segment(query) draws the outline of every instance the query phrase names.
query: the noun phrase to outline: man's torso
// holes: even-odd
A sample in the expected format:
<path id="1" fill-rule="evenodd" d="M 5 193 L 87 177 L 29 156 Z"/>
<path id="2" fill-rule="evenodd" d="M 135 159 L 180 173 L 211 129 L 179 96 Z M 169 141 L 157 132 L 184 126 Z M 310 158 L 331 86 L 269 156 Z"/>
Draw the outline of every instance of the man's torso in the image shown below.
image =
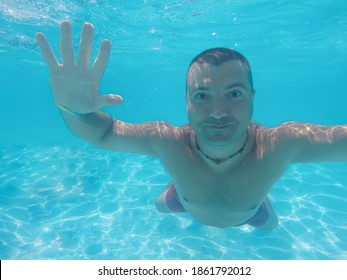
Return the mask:
<path id="1" fill-rule="evenodd" d="M 269 129 L 252 122 L 249 128 L 249 141 L 244 151 L 238 156 L 218 165 L 203 157 L 195 147 L 193 133 L 188 126 L 182 128 L 182 137 L 177 141 L 172 141 L 161 155 L 161 160 L 173 179 L 182 204 L 188 213 L 203 224 L 220 227 L 229 227 L 241 224 L 253 216 L 273 185 L 284 172 L 289 163 L 287 156 L 277 149 L 268 139 L 272 133 L 266 133 Z"/>

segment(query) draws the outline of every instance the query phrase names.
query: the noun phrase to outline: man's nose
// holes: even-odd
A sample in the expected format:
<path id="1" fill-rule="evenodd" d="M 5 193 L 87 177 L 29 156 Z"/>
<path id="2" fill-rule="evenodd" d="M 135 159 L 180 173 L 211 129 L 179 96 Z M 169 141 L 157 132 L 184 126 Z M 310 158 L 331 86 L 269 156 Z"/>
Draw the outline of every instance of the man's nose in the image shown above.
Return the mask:
<path id="1" fill-rule="evenodd" d="M 220 101 L 215 101 L 212 105 L 210 112 L 210 117 L 212 117 L 216 119 L 220 119 L 227 116 L 227 107 L 224 101 L 218 100 Z"/>

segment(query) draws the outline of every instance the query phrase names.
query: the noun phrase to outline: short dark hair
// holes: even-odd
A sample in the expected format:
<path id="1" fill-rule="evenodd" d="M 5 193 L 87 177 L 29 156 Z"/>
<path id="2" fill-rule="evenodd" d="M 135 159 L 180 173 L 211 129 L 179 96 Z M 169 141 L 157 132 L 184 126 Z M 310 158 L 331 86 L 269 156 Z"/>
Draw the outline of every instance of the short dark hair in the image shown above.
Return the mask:
<path id="1" fill-rule="evenodd" d="M 186 77 L 187 85 L 188 83 L 188 74 L 193 64 L 198 63 L 206 63 L 218 66 L 219 65 L 229 60 L 234 61 L 238 61 L 240 62 L 248 68 L 249 76 L 249 82 L 252 90 L 253 88 L 253 79 L 250 65 L 248 61 L 245 56 L 238 52 L 234 50 L 228 48 L 216 47 L 218 48 L 214 48 L 208 49 L 202 52 L 193 58 L 189 65 Z"/>

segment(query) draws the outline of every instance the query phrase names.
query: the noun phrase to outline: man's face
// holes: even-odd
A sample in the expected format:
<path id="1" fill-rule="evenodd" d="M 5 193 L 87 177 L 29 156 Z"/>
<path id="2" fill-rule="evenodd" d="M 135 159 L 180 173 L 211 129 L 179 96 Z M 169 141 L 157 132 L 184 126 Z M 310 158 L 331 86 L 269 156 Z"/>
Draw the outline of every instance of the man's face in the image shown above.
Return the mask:
<path id="1" fill-rule="evenodd" d="M 192 65 L 188 73 L 187 80 L 187 107 L 189 122 L 191 127 L 195 132 L 198 138 L 209 145 L 216 146 L 226 145 L 232 140 L 243 136 L 251 120 L 253 112 L 253 104 L 254 92 L 249 82 L 249 71 L 247 67 L 238 61 L 227 61 L 219 65 L 196 63 Z"/>

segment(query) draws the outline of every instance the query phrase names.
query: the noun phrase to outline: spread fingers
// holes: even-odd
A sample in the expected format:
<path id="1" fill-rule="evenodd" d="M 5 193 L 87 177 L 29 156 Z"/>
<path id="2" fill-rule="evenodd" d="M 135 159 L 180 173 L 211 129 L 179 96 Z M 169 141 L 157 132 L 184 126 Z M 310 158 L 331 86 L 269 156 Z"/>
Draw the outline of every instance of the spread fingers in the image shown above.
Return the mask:
<path id="1" fill-rule="evenodd" d="M 100 80 L 106 68 L 108 61 L 111 49 L 111 42 L 108 40 L 103 40 L 101 44 L 100 49 L 94 64 L 93 63 L 92 69 L 94 73 Z"/>
<path id="2" fill-rule="evenodd" d="M 66 66 L 73 65 L 74 63 L 73 45 L 72 40 L 72 28 L 71 23 L 67 21 L 63 21 L 61 24 L 60 29 L 61 34 L 60 39 L 60 48 L 63 65 Z"/>
<path id="3" fill-rule="evenodd" d="M 50 46 L 48 41 L 43 33 L 38 32 L 37 34 L 36 32 L 35 38 L 38 45 L 46 63 L 48 67 L 50 72 L 51 72 L 56 69 L 59 65 L 59 63 Z"/>
<path id="4" fill-rule="evenodd" d="M 90 65 L 89 64 L 92 50 L 92 42 L 94 29 L 92 24 L 88 23 L 85 23 L 82 28 L 80 40 L 80 44 L 79 48 L 77 61 L 77 65 L 86 66 Z"/>

